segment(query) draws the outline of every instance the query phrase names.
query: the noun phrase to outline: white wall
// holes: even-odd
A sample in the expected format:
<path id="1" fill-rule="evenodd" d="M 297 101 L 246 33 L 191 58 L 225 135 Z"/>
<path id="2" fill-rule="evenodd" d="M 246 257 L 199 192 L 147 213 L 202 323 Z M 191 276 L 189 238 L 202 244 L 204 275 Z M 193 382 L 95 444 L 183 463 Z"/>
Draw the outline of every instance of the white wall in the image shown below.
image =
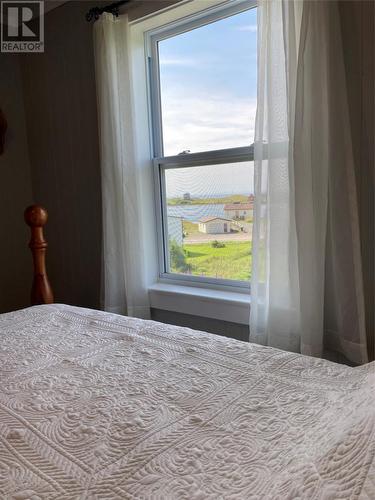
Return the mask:
<path id="1" fill-rule="evenodd" d="M 208 234 L 220 234 L 229 233 L 230 231 L 230 221 L 226 222 L 219 220 L 214 220 L 209 222 L 203 223 L 199 223 L 199 231 Z M 225 229 L 225 223 L 226 225 L 226 232 Z"/>

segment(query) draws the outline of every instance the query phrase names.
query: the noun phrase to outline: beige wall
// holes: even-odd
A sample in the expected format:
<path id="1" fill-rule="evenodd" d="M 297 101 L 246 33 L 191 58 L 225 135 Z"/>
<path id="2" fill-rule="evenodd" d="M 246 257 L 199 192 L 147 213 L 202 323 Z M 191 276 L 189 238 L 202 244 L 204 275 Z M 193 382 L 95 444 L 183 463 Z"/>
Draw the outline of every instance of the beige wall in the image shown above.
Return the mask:
<path id="1" fill-rule="evenodd" d="M 132 20 L 138 19 L 154 12 L 168 7 L 174 4 L 179 2 L 181 0 L 133 0 L 132 4 L 130 4 L 124 7 L 124 10 L 127 10 L 129 14 L 129 19 Z"/>
<path id="2" fill-rule="evenodd" d="M 33 190 L 35 200 L 46 207 L 50 216 L 46 232 L 49 243 L 48 258 L 48 270 L 57 301 L 95 308 L 100 306 L 101 240 L 101 197 L 97 118 L 92 30 L 92 24 L 86 23 L 85 14 L 91 7 L 111 2 L 87 1 L 71 1 L 45 14 L 45 54 L 27 55 L 22 58 L 22 67 Z M 129 11 L 129 18 L 134 19 L 147 14 L 158 8 L 163 8 L 175 2 L 171 0 L 159 1 L 135 1 Z"/>
<path id="3" fill-rule="evenodd" d="M 23 56 L 22 65 L 33 191 L 36 202 L 45 206 L 49 213 L 49 222 L 46 231 L 49 244 L 48 255 L 48 270 L 55 295 L 56 301 L 90 307 L 99 307 L 101 260 L 101 197 L 94 64 L 92 41 L 92 25 L 86 22 L 84 15 L 91 2 L 70 2 L 45 15 L 45 53 Z"/>
<path id="4" fill-rule="evenodd" d="M 0 313 L 23 307 L 29 305 L 29 293 L 31 285 L 31 257 L 27 247 L 29 235 L 28 230 L 23 221 L 23 210 L 32 202 L 30 168 L 27 147 L 21 75 L 17 55 L 0 54 L 0 105 L 8 121 L 8 129 L 4 154 L 0 156 L 0 209 L 1 219 L 0 258 Z"/>

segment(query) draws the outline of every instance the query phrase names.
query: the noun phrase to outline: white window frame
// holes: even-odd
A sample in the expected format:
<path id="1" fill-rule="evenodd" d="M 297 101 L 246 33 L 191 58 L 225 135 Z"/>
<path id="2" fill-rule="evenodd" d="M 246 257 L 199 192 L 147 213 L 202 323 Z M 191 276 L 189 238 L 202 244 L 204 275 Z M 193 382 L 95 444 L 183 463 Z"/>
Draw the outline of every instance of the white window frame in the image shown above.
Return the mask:
<path id="1" fill-rule="evenodd" d="M 166 193 L 165 192 L 165 170 L 171 169 L 230 163 L 236 163 L 246 161 L 253 161 L 253 148 L 249 146 L 171 156 L 163 156 L 161 104 L 159 63 L 157 46 L 160 41 L 213 22 L 248 10 L 257 6 L 257 0 L 236 0 L 225 2 L 162 26 L 156 28 L 145 33 L 145 45 L 146 67 L 148 89 L 149 124 L 150 138 L 153 160 L 155 208 L 157 233 L 158 258 L 159 270 L 159 282 L 206 287 L 231 291 L 248 293 L 250 288 L 250 282 L 197 276 L 168 272 L 169 264 Z"/>

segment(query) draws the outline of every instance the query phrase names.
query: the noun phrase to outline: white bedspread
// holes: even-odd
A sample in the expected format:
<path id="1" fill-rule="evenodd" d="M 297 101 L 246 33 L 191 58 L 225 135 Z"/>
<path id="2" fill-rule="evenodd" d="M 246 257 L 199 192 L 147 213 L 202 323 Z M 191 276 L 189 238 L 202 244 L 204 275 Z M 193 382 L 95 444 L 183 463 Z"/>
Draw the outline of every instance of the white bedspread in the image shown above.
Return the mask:
<path id="1" fill-rule="evenodd" d="M 60 305 L 36 307 L 0 316 L 0 498 L 20 500 L 59 499 L 216 499 L 374 499 L 375 406 L 374 365 L 354 368 L 176 327 Z"/>

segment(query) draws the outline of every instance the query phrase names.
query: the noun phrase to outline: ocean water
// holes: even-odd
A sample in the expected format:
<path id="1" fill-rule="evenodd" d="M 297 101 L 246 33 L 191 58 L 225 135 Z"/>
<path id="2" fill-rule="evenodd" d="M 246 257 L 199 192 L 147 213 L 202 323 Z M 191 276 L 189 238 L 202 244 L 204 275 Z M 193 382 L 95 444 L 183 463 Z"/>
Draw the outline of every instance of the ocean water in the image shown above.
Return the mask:
<path id="1" fill-rule="evenodd" d="M 198 222 L 199 219 L 206 216 L 225 217 L 224 204 L 205 204 L 200 205 L 176 205 L 167 207 L 167 212 L 169 216 L 181 217 L 191 222 Z"/>

